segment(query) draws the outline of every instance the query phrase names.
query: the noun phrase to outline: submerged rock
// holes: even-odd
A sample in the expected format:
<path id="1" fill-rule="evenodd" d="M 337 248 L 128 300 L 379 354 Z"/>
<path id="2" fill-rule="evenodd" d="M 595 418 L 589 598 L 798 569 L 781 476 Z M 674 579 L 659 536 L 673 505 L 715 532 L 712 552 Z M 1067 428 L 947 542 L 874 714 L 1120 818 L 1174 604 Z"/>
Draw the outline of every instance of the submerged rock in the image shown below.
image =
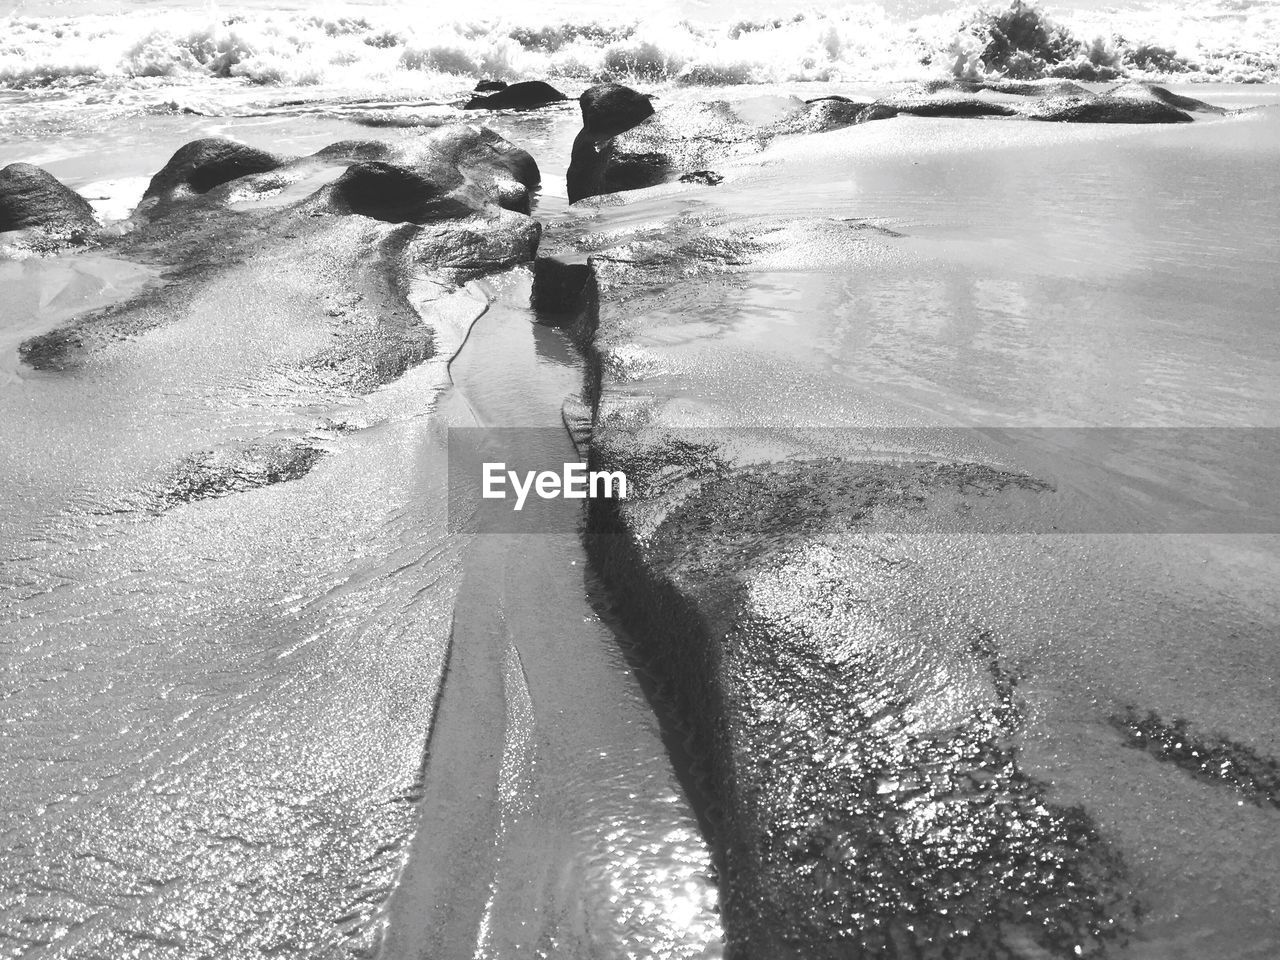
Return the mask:
<path id="1" fill-rule="evenodd" d="M 40 167 L 24 163 L 12 163 L 0 170 L 0 232 L 29 231 L 40 234 L 37 241 L 47 243 L 66 242 L 71 243 L 82 242 L 98 231 L 98 224 L 92 207 L 89 202 Z"/>
<path id="2" fill-rule="evenodd" d="M 514 84 L 504 86 L 488 96 L 474 97 L 462 108 L 467 110 L 480 109 L 531 109 L 558 102 L 562 102 L 568 99 L 564 94 L 544 81 L 522 81 Z"/>

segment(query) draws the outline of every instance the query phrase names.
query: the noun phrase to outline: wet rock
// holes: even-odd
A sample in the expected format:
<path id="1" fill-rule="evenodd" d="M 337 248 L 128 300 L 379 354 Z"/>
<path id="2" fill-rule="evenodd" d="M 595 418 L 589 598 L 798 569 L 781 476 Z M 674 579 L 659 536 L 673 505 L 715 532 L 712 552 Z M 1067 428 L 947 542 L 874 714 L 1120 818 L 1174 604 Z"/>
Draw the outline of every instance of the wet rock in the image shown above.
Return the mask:
<path id="1" fill-rule="evenodd" d="M 139 220 L 197 216 L 221 210 L 225 205 L 271 195 L 316 176 L 321 168 L 349 164 L 375 164 L 352 174 L 336 194 L 332 189 L 316 194 L 317 203 L 327 198 L 336 202 L 338 212 L 361 214 L 395 222 L 417 222 L 440 217 L 461 216 L 495 206 L 526 214 L 530 208 L 531 194 L 540 182 L 540 172 L 532 156 L 487 128 L 454 122 L 393 143 L 376 140 L 349 140 L 332 144 L 305 158 L 270 157 L 257 151 L 249 155 L 252 162 L 239 163 L 240 145 L 225 141 L 197 141 L 182 148 L 152 182 L 152 195 L 145 199 L 133 216 Z M 195 173 L 197 190 L 178 181 L 180 173 L 192 168 L 183 158 L 214 157 L 212 167 L 198 167 Z M 228 144 L 229 162 L 217 162 L 218 151 Z M 405 177 L 392 178 L 388 166 L 404 171 Z M 380 188 L 387 192 L 381 200 L 375 195 Z"/>
<path id="2" fill-rule="evenodd" d="M 805 101 L 809 106 L 809 114 L 814 130 L 831 130 L 865 121 L 860 119 L 869 104 L 865 101 L 855 101 L 843 96 L 832 96 Z"/>
<path id="3" fill-rule="evenodd" d="M 1175 94 L 1163 87 L 1150 83 L 1139 81 L 1129 81 L 1106 91 L 1108 97 L 1160 103 L 1175 109 L 1192 113 L 1204 113 L 1223 115 L 1231 112 L 1225 108 L 1213 105 L 1195 98 Z"/>
<path id="4" fill-rule="evenodd" d="M 942 80 L 926 81 L 919 85 L 921 90 L 931 93 L 950 91 L 962 94 L 976 94 L 983 91 L 1023 97 L 1066 96 L 1090 96 L 1090 91 L 1074 81 L 1057 79 L 1020 80 L 1008 79 L 984 81 Z"/>
<path id="5" fill-rule="evenodd" d="M 466 178 L 491 194 L 499 205 L 506 209 L 529 213 L 532 193 L 540 185 L 541 177 L 537 163 L 529 153 L 511 143 L 490 129 L 457 124 L 434 131 L 423 140 L 432 152 L 464 173 Z"/>
<path id="6" fill-rule="evenodd" d="M 479 93 L 491 93 L 505 89 L 508 85 L 506 81 L 499 79 L 482 79 L 474 86 L 473 91 Z"/>
<path id="7" fill-rule="evenodd" d="M 877 101 L 876 105 L 893 110 L 895 115 L 902 114 L 925 117 L 967 117 L 1012 116 L 1018 112 L 1013 106 L 990 99 L 968 95 L 949 89 L 944 90 L 908 92 Z"/>
<path id="8" fill-rule="evenodd" d="M 884 98 L 869 106 L 858 115 L 855 122 L 866 122 L 905 114 L 926 117 L 1005 117 L 1024 116 L 1032 119 L 1068 122 L 1144 123 L 1184 122 L 1190 118 L 1185 111 L 1221 114 L 1229 111 L 1195 99 L 1176 95 L 1161 87 L 1137 82 L 1121 84 L 1103 95 L 1097 95 L 1075 82 L 1063 80 L 1020 81 L 1016 80 L 978 81 L 935 80 Z"/>
<path id="9" fill-rule="evenodd" d="M 568 193 L 571 203 L 588 196 L 638 189 L 674 180 L 684 173 L 711 168 L 728 159 L 758 152 L 780 133 L 811 131 L 810 106 L 797 98 L 769 96 L 734 102 L 679 104 L 663 109 L 622 133 L 602 140 L 581 133 L 575 143 L 568 175 Z"/>
<path id="10" fill-rule="evenodd" d="M 583 120 L 582 134 L 596 141 L 615 136 L 635 126 L 655 113 L 649 96 L 614 82 L 595 85 L 582 93 L 579 99 Z"/>
<path id="11" fill-rule="evenodd" d="M 534 259 L 540 237 L 539 224 L 521 213 L 540 177 L 532 157 L 490 130 L 458 123 L 391 143 L 369 140 L 341 141 L 304 158 L 287 159 L 250 151 L 247 155 L 228 141 L 199 141 L 182 149 L 152 181 L 156 192 L 136 210 L 131 228 L 107 244 L 127 258 L 169 267 L 166 284 L 97 314 L 83 316 L 20 345 L 19 356 L 31 366 L 50 371 L 69 370 L 89 354 L 182 318 L 182 302 L 226 283 L 246 311 L 267 318 L 297 313 L 290 299 L 300 289 L 319 294 L 338 283 L 341 295 L 371 306 L 322 311 L 333 328 L 331 346 L 299 365 L 296 381 L 350 394 L 370 391 L 432 355 L 432 337 L 408 299 L 413 289 L 435 298 L 477 276 Z M 255 278 L 241 291 L 236 278 L 247 272 Z"/>
<path id="12" fill-rule="evenodd" d="M 192 194 L 204 194 L 221 185 L 248 175 L 274 170 L 286 162 L 285 158 L 224 138 L 215 137 L 193 141 L 181 147 L 151 180 L 143 196 L 143 201 L 168 201 Z"/>
<path id="13" fill-rule="evenodd" d="M 325 160 L 357 162 L 387 160 L 393 157 L 396 152 L 389 142 L 375 140 L 347 140 L 329 145 L 316 152 L 313 157 Z"/>
<path id="14" fill-rule="evenodd" d="M 877 120 L 890 119 L 898 115 L 897 109 L 887 104 L 881 103 L 873 103 L 861 110 L 856 117 L 856 123 L 872 122 Z"/>
<path id="15" fill-rule="evenodd" d="M 700 170 L 683 174 L 678 178 L 679 182 L 712 186 L 719 184 L 724 180 L 723 176 L 711 170 Z"/>
<path id="16" fill-rule="evenodd" d="M 97 232 L 99 226 L 90 203 L 40 167 L 24 163 L 13 163 L 0 170 L 0 234 L 15 231 L 34 231 L 47 241 L 82 242 Z"/>
<path id="17" fill-rule="evenodd" d="M 1026 113 L 1031 119 L 1044 121 L 1090 123 L 1174 123 L 1191 122 L 1193 118 L 1187 113 L 1160 100 L 1108 95 L 1088 98 L 1047 98 L 1034 103 Z"/>
<path id="18" fill-rule="evenodd" d="M 565 95 L 544 81 L 522 81 L 504 87 L 487 96 L 472 98 L 462 109 L 532 109 L 569 99 Z"/>
<path id="19" fill-rule="evenodd" d="M 569 259 L 554 257 L 539 257 L 534 264 L 534 278 L 532 304 L 541 321 L 551 326 L 561 326 L 575 315 L 593 273 L 584 259 Z"/>

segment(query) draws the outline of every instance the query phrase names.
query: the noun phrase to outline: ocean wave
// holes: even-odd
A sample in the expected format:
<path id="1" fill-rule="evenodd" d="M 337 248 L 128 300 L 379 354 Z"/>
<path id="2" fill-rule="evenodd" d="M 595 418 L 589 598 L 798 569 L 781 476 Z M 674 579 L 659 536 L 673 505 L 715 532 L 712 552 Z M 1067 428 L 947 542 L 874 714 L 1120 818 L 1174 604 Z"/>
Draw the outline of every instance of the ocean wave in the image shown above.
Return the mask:
<path id="1" fill-rule="evenodd" d="M 804 81 L 911 80 L 942 76 L 1101 79 L 1123 76 L 1186 80 L 1275 81 L 1280 75 L 1280 4 L 1274 0 L 1215 0 L 1209 3 L 1174 3 L 1128 11 L 1038 11 L 1015 0 L 1012 7 L 988 11 L 977 7 L 904 19 L 867 4 L 760 19 L 728 19 L 721 22 L 636 20 L 549 21 L 433 19 L 405 9 L 328 16 L 266 11 L 226 15 L 205 10 L 8 18 L 0 45 L 0 87 L 25 88 L 81 84 L 120 78 L 237 78 L 247 83 L 271 85 L 347 84 L 423 88 L 442 78 L 533 78 L 670 82 L 704 85 Z"/>

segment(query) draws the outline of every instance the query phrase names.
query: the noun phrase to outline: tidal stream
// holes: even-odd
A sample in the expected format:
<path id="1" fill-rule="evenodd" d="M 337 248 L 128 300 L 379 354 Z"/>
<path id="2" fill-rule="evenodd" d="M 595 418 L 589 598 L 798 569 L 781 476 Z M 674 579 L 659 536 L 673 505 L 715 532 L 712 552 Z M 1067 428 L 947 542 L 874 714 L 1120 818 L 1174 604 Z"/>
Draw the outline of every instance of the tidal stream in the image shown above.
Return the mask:
<path id="1" fill-rule="evenodd" d="M 463 551 L 463 577 L 455 611 L 446 679 L 428 751 L 421 824 L 403 877 L 391 902 L 385 958 L 462 956 L 461 944 L 473 944 L 476 958 L 557 957 L 718 957 L 719 929 L 710 857 L 668 758 L 657 721 L 612 632 L 589 601 L 589 577 L 577 532 L 531 534 L 475 533 Z M 494 301 L 475 325 L 451 367 L 452 385 L 440 399 L 439 416 L 454 426 L 561 428 L 561 403 L 582 386 L 575 350 L 563 333 L 532 322 L 527 270 L 487 289 Z M 578 459 L 567 433 L 538 432 L 539 436 L 559 436 L 559 460 Z"/>

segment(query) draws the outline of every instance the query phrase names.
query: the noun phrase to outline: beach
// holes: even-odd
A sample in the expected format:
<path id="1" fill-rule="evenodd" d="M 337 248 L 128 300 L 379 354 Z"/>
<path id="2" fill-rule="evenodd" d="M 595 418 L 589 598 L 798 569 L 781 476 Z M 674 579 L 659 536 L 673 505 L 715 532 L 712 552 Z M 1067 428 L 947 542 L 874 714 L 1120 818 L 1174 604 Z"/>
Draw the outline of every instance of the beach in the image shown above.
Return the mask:
<path id="1" fill-rule="evenodd" d="M 387 8 L 186 10 L 82 5 L 14 10 L 0 55 L 0 165 L 33 164 L 72 192 L 63 215 L 0 232 L 0 665 L 0 956 L 509 958 L 1268 957 L 1276 952 L 1280 722 L 1276 700 L 1280 334 L 1275 325 L 1280 136 L 1276 14 L 1268 4 L 1059 10 L 1040 53 L 988 63 L 965 10 L 660 8 L 639 19 L 570 6 L 433 19 Z M 537 528 L 485 523 L 455 457 L 462 436 L 514 443 L 533 466 L 585 465 L 626 473 L 627 498 L 573 503 Z M 546 81 L 562 99 L 466 109 L 480 80 Z M 616 81 L 632 93 L 597 107 L 582 93 Z"/>

